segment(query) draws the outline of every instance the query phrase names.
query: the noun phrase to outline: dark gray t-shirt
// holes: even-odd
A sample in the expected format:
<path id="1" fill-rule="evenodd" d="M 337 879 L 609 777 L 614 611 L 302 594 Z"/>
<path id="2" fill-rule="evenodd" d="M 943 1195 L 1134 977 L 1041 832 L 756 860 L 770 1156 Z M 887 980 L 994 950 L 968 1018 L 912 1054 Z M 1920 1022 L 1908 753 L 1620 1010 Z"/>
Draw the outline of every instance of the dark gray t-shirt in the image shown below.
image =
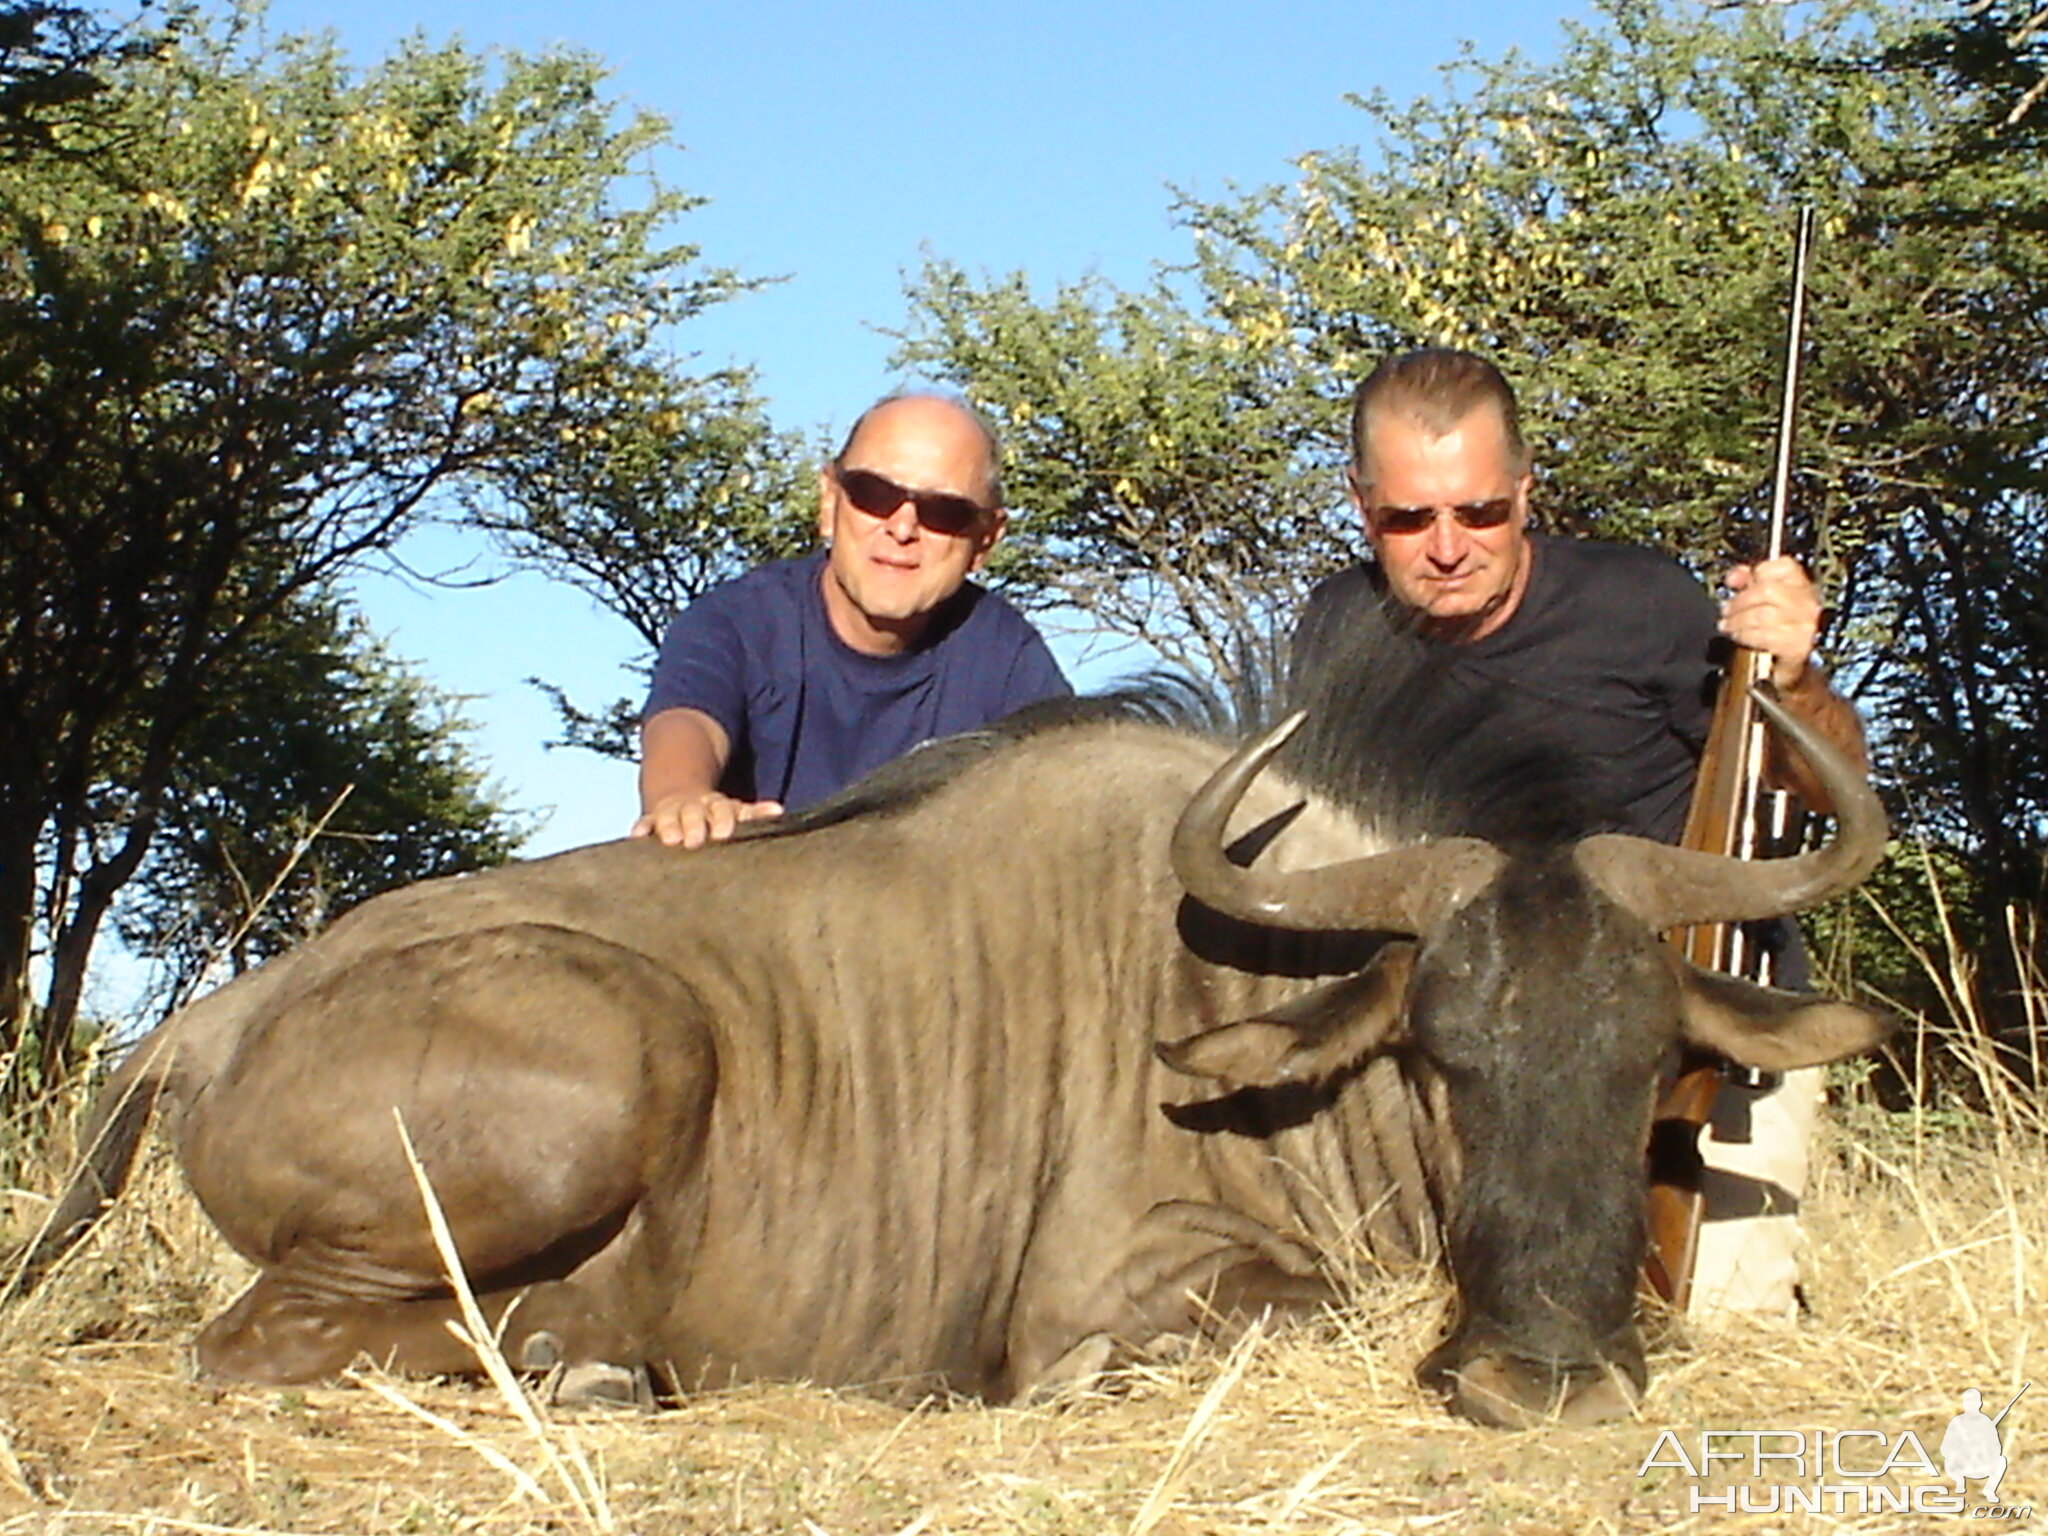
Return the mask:
<path id="1" fill-rule="evenodd" d="M 1516 610 L 1499 629 L 1480 639 L 1441 642 L 1446 681 L 1487 689 L 1495 702 L 1492 729 L 1567 753 L 1583 768 L 1585 800 L 1616 828 L 1674 843 L 1681 834 L 1712 712 L 1717 608 L 1699 581 L 1669 556 L 1642 547 L 1530 534 L 1530 578 Z M 1384 582 L 1376 565 L 1360 565 L 1341 571 L 1316 588 L 1296 633 L 1294 666 L 1314 666 L 1338 623 L 1366 621 L 1380 611 Z"/>

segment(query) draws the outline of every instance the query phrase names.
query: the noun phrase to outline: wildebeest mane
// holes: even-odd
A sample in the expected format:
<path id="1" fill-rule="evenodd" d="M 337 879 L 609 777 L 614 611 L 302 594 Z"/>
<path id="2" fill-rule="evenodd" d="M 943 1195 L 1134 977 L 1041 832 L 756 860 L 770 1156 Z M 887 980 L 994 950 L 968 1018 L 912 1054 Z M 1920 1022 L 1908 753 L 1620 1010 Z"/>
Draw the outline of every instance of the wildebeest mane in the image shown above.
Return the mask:
<path id="1" fill-rule="evenodd" d="M 791 815 L 741 825 L 738 836 L 749 840 L 800 834 L 863 817 L 889 816 L 909 810 L 972 767 L 1015 743 L 1047 733 L 1119 721 L 1153 724 L 1223 739 L 1235 735 L 1238 722 L 1230 704 L 1202 682 L 1164 670 L 1143 674 L 1102 693 L 1048 699 L 1018 710 L 982 728 L 925 742 L 826 799 Z"/>
<path id="2" fill-rule="evenodd" d="M 1565 744 L 1504 723 L 1517 717 L 1499 708 L 1500 684 L 1454 664 L 1456 640 L 1424 636 L 1407 616 L 1384 603 L 1367 602 L 1320 614 L 1297 636 L 1276 713 L 1302 710 L 1308 716 L 1279 759 L 1291 773 L 1402 839 L 1469 834 L 1518 850 L 1551 846 L 1619 825 L 1615 812 L 1590 800 L 1585 765 Z"/>
<path id="3" fill-rule="evenodd" d="M 1233 743 L 1300 709 L 1308 716 L 1279 759 L 1286 770 L 1398 839 L 1471 834 L 1517 849 L 1552 845 L 1618 824 L 1585 797 L 1586 776 L 1568 749 L 1504 728 L 1493 685 L 1446 664 L 1446 642 L 1430 639 L 1377 608 L 1343 615 L 1298 640 L 1287 663 L 1269 637 L 1239 644 L 1240 674 L 1229 694 L 1210 683 L 1166 668 L 1142 673 L 1106 692 L 1042 701 L 984 727 L 922 744 L 825 800 L 788 816 L 741 826 L 746 839 L 795 835 L 863 817 L 890 816 L 914 808 L 974 765 L 1029 737 L 1116 721 L 1149 723 Z"/>

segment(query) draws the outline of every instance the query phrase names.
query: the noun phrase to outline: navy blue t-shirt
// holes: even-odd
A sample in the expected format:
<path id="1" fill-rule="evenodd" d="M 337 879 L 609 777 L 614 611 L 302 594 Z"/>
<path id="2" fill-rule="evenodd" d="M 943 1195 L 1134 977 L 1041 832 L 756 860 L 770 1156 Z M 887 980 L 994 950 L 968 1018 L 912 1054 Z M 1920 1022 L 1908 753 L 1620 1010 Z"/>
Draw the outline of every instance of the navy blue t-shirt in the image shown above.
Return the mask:
<path id="1" fill-rule="evenodd" d="M 739 799 L 780 801 L 790 811 L 811 805 L 925 740 L 980 727 L 1022 706 L 1072 692 L 1041 636 L 1012 605 L 971 581 L 940 607 L 920 647 L 899 656 L 876 657 L 850 649 L 831 629 L 821 588 L 826 555 L 821 551 L 803 559 L 771 563 L 710 590 L 676 616 L 665 635 L 642 718 L 679 706 L 703 711 L 725 729 L 732 749 L 718 788 Z"/>

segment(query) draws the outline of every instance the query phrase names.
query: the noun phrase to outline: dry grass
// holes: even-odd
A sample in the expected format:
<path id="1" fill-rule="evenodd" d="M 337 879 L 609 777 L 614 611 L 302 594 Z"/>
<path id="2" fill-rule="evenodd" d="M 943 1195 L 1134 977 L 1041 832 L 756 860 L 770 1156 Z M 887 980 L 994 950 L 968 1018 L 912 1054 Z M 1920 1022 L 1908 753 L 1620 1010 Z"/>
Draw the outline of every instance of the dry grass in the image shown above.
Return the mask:
<path id="1" fill-rule="evenodd" d="M 654 1415 L 545 1413 L 529 1425 L 523 1403 L 487 1383 L 402 1381 L 369 1374 L 317 1390 L 261 1391 L 194 1381 L 186 1353 L 195 1326 L 231 1296 L 246 1272 L 219 1244 L 156 1152 L 125 1203 L 40 1295 L 0 1313 L 0 1536 L 40 1533 L 535 1532 L 1055 1533 L 1472 1532 L 1926 1532 L 1957 1516 L 1686 1513 L 1688 1478 L 1668 1468 L 1635 1475 L 1661 1430 L 1792 1428 L 1915 1432 L 1938 1461 L 1939 1436 L 1965 1387 L 1978 1386 L 1993 1409 L 2029 1379 L 2038 1384 L 2006 1422 L 2006 1499 L 2048 1511 L 2047 1417 L 2048 1132 L 2002 1084 L 1988 1116 L 1898 1116 L 1852 1107 L 1829 1130 L 1809 1211 L 1814 1315 L 1803 1327 L 1665 1344 L 1638 1420 L 1597 1430 L 1504 1434 L 1457 1423 L 1410 1383 L 1409 1369 L 1432 1340 L 1445 1294 L 1438 1282 L 1377 1283 L 1341 1318 L 1251 1334 L 1235 1350 L 1202 1349 L 1049 1405 L 1021 1409 L 929 1402 L 908 1410 L 840 1392 L 767 1385 L 706 1396 Z M 40 1212 L 19 1192 L 7 1217 L 17 1234 Z M 1966 1520 L 1959 1530 L 2011 1530 L 2012 1522 Z"/>

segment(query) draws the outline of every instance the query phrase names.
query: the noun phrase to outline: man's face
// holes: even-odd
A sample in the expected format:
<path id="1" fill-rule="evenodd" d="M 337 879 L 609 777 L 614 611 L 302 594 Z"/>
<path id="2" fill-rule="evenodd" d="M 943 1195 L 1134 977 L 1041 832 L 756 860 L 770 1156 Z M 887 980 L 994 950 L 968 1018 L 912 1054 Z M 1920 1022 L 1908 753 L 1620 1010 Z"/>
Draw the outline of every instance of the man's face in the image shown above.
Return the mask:
<path id="1" fill-rule="evenodd" d="M 1491 632 L 1513 613 L 1528 580 L 1527 501 L 1531 476 L 1517 471 L 1498 409 L 1486 404 L 1471 411 L 1448 432 L 1437 436 L 1411 419 L 1395 415 L 1375 421 L 1369 432 L 1367 462 L 1355 471 L 1350 491 L 1391 589 L 1400 601 L 1437 621 L 1475 621 L 1472 638 Z M 1499 516 L 1505 502 L 1506 517 L 1492 526 L 1474 526 Z"/>
<path id="2" fill-rule="evenodd" d="M 965 411 L 943 400 L 910 397 L 873 409 L 838 463 L 820 471 L 819 533 L 830 545 L 824 589 L 828 614 L 839 637 L 858 651 L 887 655 L 907 648 L 921 635 L 932 613 L 981 567 L 1004 527 L 1004 513 L 986 507 L 992 478 L 984 435 Z M 960 501 L 981 509 L 966 527 L 957 527 Z"/>

